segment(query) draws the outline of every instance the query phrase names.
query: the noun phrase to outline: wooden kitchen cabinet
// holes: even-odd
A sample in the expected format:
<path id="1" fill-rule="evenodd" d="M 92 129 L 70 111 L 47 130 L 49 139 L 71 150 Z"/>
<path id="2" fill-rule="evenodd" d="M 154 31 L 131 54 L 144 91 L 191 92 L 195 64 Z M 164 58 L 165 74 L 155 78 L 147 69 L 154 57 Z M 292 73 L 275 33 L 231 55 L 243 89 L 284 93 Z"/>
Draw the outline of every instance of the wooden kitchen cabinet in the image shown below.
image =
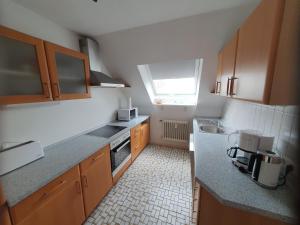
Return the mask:
<path id="1" fill-rule="evenodd" d="M 150 137 L 150 124 L 148 120 L 143 123 L 138 125 L 133 128 L 131 128 L 131 150 L 132 160 L 135 160 L 137 157 L 146 146 L 148 145 Z"/>
<path id="2" fill-rule="evenodd" d="M 141 145 L 141 125 L 138 125 L 133 128 L 131 128 L 131 152 L 132 160 L 135 160 L 139 154 L 140 153 Z"/>
<path id="3" fill-rule="evenodd" d="M 81 185 L 79 166 L 76 166 L 68 171 L 28 197 L 10 209 L 13 222 L 16 225 L 65 225 L 81 225 L 85 219 L 83 200 Z"/>
<path id="4" fill-rule="evenodd" d="M 222 51 L 220 51 L 218 55 L 218 59 L 217 74 L 216 82 L 215 87 L 214 93 L 216 94 L 220 94 L 221 92 L 221 83 L 222 67 Z"/>
<path id="5" fill-rule="evenodd" d="M 144 149 L 149 143 L 150 133 L 150 125 L 148 121 L 144 122 L 146 123 L 142 123 L 141 128 L 141 134 L 140 139 L 141 137 L 140 145 L 141 145 L 140 147 L 140 151 Z"/>
<path id="6" fill-rule="evenodd" d="M 4 205 L 0 205 L 0 224 L 3 225 L 12 225 L 9 214 L 8 208 L 6 204 L 2 204 Z"/>
<path id="7" fill-rule="evenodd" d="M 2 190 L 1 183 L 0 185 L 0 224 L 3 225 L 10 225 L 12 224 L 10 218 L 9 212 L 4 195 Z"/>
<path id="8" fill-rule="evenodd" d="M 113 183 L 112 180 L 111 164 L 110 159 L 110 149 L 108 145 L 91 156 L 87 159 L 80 163 L 81 179 L 83 190 L 83 196 L 84 200 L 85 212 L 86 218 L 90 214 L 108 192 L 111 188 Z"/>
<path id="9" fill-rule="evenodd" d="M 220 95 L 227 95 L 239 99 L 274 105 L 293 105 L 297 104 L 297 91 L 300 87 L 298 77 L 298 72 L 300 68 L 300 58 L 298 53 L 300 33 L 300 1 L 296 0 L 276 0 L 272 1 L 266 0 L 262 0 L 258 6 L 239 29 L 238 36 L 236 35 L 224 48 L 220 53 L 219 64 L 221 67 L 221 77 L 219 74 L 216 82 L 221 82 Z M 237 43 L 236 56 L 234 53 L 234 43 Z"/>
<path id="10" fill-rule="evenodd" d="M 274 70 L 274 66 L 278 41 L 283 13 L 284 5 L 284 0 L 275 0 L 271 1 L 267 0 L 263 0 L 254 11 L 247 19 L 245 23 L 241 26 L 239 34 L 239 40 L 237 52 L 236 67 L 236 71 L 235 75 L 238 80 L 236 86 L 237 92 L 235 97 L 242 99 L 246 99 L 255 101 L 268 103 L 272 82 L 272 78 Z"/>
<path id="11" fill-rule="evenodd" d="M 237 49 L 238 37 L 238 33 L 236 33 L 233 37 L 225 46 L 222 50 L 222 60 L 221 67 L 220 88 L 220 95 L 224 96 L 228 96 L 232 95 L 232 86 L 231 84 L 234 78 L 235 70 L 236 53 Z"/>
<path id="12" fill-rule="evenodd" d="M 48 74 L 47 63 L 44 48 L 43 41 L 39 39 L 11 29 L 6 27 L 0 26 L 0 100 L 0 104 L 12 104 L 34 102 L 52 101 L 50 83 Z"/>
<path id="13" fill-rule="evenodd" d="M 63 100 L 76 99 L 89 98 L 91 97 L 90 92 L 89 81 L 90 77 L 89 64 L 88 57 L 83 53 L 76 51 L 54 44 L 45 41 L 45 45 L 47 60 L 49 71 L 52 91 L 54 100 Z"/>
<path id="14" fill-rule="evenodd" d="M 220 202 L 210 193 L 198 183 L 200 189 L 197 199 L 194 198 L 194 202 L 196 199 L 198 202 L 198 208 L 197 225 L 242 225 L 240 224 L 247 225 L 289 225 L 281 221 L 250 212 L 240 209 L 231 207 L 224 205 Z"/>

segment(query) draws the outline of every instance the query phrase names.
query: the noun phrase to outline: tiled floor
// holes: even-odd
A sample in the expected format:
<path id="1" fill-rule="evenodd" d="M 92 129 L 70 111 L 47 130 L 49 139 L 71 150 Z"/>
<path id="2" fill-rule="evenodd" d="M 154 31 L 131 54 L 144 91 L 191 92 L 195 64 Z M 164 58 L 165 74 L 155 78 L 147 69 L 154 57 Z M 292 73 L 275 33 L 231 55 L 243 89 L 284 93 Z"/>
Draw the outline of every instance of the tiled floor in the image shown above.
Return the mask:
<path id="1" fill-rule="evenodd" d="M 85 225 L 98 225 L 107 224 L 111 225 L 116 224 L 124 225 L 129 224 L 170 224 L 174 225 L 181 224 L 192 224 L 190 216 L 191 214 L 191 207 L 192 195 L 189 153 L 183 150 L 150 145 L 139 156 L 130 167 L 117 184 L 103 200 L 99 206 L 94 211 L 88 219 Z"/>

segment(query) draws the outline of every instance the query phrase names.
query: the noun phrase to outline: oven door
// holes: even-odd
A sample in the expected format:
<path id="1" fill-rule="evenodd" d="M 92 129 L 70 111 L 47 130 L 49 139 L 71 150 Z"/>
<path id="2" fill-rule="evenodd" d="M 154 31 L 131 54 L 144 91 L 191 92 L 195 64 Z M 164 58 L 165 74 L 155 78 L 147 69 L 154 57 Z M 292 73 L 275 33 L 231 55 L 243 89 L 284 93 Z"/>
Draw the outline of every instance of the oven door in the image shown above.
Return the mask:
<path id="1" fill-rule="evenodd" d="M 117 146 L 111 150 L 110 155 L 111 153 L 111 163 L 112 175 L 114 176 L 123 166 L 131 157 L 131 151 L 130 146 L 131 148 L 130 141 L 130 137 L 129 137 Z"/>

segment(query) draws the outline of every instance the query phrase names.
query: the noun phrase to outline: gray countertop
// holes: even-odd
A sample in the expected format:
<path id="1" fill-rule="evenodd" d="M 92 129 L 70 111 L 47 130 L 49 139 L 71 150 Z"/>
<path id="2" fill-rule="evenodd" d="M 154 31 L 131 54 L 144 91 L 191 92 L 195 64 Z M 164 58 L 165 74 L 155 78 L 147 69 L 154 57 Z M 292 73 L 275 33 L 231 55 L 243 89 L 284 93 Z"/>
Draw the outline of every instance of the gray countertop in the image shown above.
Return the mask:
<path id="1" fill-rule="evenodd" d="M 106 145 L 110 143 L 110 141 L 119 135 L 127 131 L 131 128 L 141 123 L 149 118 L 149 116 L 140 116 L 128 122 L 113 121 L 108 125 L 124 126 L 128 127 L 109 139 L 83 134 L 77 136 L 58 143 L 45 148 L 45 157 L 44 157 L 29 164 L 0 177 L 4 192 L 6 198 L 9 206 L 12 207 L 51 181 L 79 163 Z"/>
<path id="2" fill-rule="evenodd" d="M 291 189 L 286 185 L 273 190 L 264 189 L 253 182 L 250 177 L 242 173 L 231 163 L 231 159 L 226 155 L 226 149 L 228 148 L 227 135 L 217 134 L 211 134 L 199 132 L 198 124 L 196 119 L 193 120 L 193 135 L 195 150 L 195 175 L 200 184 L 212 194 L 223 204 L 237 208 L 239 208 L 281 220 L 288 223 L 295 223 L 297 218 L 295 210 L 295 197 L 292 193 Z"/>

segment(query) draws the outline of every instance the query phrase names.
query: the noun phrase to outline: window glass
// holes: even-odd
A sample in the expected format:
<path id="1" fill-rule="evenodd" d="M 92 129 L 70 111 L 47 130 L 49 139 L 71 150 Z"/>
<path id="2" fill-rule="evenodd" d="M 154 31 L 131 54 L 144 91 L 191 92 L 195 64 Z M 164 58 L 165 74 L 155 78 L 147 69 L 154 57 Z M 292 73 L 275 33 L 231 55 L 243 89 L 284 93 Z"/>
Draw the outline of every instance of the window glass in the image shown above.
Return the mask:
<path id="1" fill-rule="evenodd" d="M 193 78 L 179 78 L 177 79 L 165 79 L 153 80 L 154 87 L 155 91 L 156 94 L 161 95 L 188 95 L 195 94 L 195 79 Z"/>

